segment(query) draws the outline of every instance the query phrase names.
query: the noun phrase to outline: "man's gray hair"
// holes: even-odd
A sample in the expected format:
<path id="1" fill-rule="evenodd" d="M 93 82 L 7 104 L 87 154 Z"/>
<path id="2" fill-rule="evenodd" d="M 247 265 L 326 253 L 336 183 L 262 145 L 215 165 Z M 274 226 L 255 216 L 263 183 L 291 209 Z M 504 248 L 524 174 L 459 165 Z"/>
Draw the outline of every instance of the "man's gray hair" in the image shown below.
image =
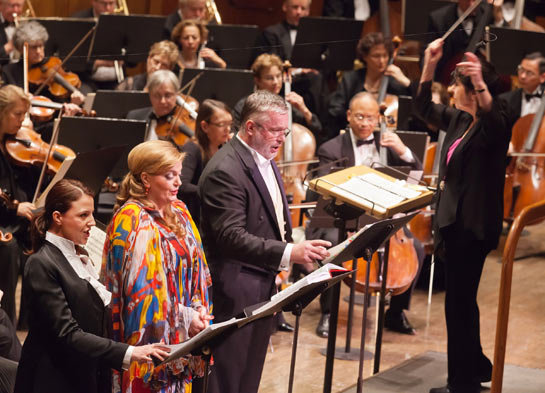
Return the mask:
<path id="1" fill-rule="evenodd" d="M 49 37 L 48 33 L 44 26 L 39 23 L 35 21 L 29 21 L 20 24 L 15 30 L 13 38 L 13 43 L 16 49 L 21 52 L 24 46 L 25 42 L 29 43 L 38 42 L 46 43 Z"/>
<path id="2" fill-rule="evenodd" d="M 152 73 L 149 77 L 146 86 L 148 92 L 152 92 L 156 88 L 161 85 L 168 82 L 174 87 L 174 90 L 178 91 L 180 88 L 180 83 L 176 75 L 172 71 L 168 70 L 159 70 Z"/>
<path id="3" fill-rule="evenodd" d="M 281 97 L 266 90 L 260 90 L 248 96 L 241 111 L 241 129 L 244 129 L 244 124 L 249 120 L 254 120 L 266 112 L 287 113 L 288 109 L 285 100 Z"/>

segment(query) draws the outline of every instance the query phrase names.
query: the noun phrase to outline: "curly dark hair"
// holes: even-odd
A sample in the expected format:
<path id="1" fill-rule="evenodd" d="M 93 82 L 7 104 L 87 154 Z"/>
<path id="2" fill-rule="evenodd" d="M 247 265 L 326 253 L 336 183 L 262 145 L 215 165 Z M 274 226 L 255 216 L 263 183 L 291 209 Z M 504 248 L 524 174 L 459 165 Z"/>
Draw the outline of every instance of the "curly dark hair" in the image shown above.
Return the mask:
<path id="1" fill-rule="evenodd" d="M 365 63 L 364 57 L 366 57 L 374 46 L 383 44 L 388 52 L 389 56 L 392 56 L 393 48 L 391 40 L 385 38 L 381 32 L 373 32 L 367 34 L 361 38 L 357 45 L 356 50 L 357 58 L 364 63 Z"/>

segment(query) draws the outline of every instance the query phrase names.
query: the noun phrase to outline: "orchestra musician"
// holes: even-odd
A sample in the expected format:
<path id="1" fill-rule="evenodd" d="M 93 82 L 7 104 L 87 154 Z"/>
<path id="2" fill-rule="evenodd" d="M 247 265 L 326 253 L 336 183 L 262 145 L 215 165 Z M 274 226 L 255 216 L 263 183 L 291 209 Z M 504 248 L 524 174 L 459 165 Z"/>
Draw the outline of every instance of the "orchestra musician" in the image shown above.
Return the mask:
<path id="1" fill-rule="evenodd" d="M 407 146 L 403 144 L 398 135 L 392 132 L 387 132 L 381 140 L 378 132 L 374 132 L 379 123 L 379 107 L 373 95 L 368 92 L 359 92 L 352 98 L 346 115 L 348 122 L 348 126 L 345 132 L 322 144 L 318 150 L 317 155 L 320 161 L 317 177 L 328 175 L 331 169 L 327 164 L 345 157 L 347 161 L 342 165 L 348 167 L 359 165 L 371 166 L 372 162 L 380 162 L 379 154 L 380 146 L 387 147 L 388 165 L 393 166 L 407 165 L 416 170 L 423 168 L 421 163 Z M 414 334 L 415 331 L 408 320 L 403 310 L 409 308 L 412 288 L 401 295 L 392 297 L 389 308 L 386 312 L 385 319 L 385 327 L 391 330 L 405 334 Z M 320 296 L 320 302 L 322 315 L 316 329 L 316 334 L 321 337 L 328 337 L 329 329 L 329 321 L 332 298 L 332 291 L 328 290 Z M 306 239 L 325 239 L 334 244 L 338 243 L 339 235 L 339 228 L 306 228 Z M 419 266 L 422 266 L 423 255 L 421 246 L 416 248 L 419 258 Z"/>
<path id="2" fill-rule="evenodd" d="M 152 45 L 148 54 L 146 62 L 146 72 L 136 75 L 128 77 L 116 87 L 116 90 L 128 90 L 141 91 L 145 89 L 149 76 L 159 70 L 173 70 L 175 66 L 179 56 L 178 48 L 174 43 L 168 40 L 163 40 Z"/>
<path id="3" fill-rule="evenodd" d="M 261 54 L 254 62 L 251 67 L 252 72 L 254 76 L 254 82 L 256 90 L 265 90 L 278 95 L 283 90 L 283 64 L 281 60 L 278 56 L 269 54 Z M 292 116 L 293 122 L 301 124 L 308 128 L 315 136 L 320 135 L 322 128 L 321 123 L 316 114 L 312 113 L 308 108 L 304 100 L 298 93 L 292 91 L 284 98 L 292 105 Z M 234 126 L 236 130 L 241 124 L 242 111 L 247 97 L 245 97 L 238 101 L 233 110 L 234 120 Z"/>
<path id="4" fill-rule="evenodd" d="M 377 96 L 383 74 L 388 75 L 389 79 L 387 94 L 412 96 L 411 82 L 395 64 L 387 65 L 392 53 L 392 45 L 390 40 L 385 38 L 381 32 L 367 34 L 357 44 L 357 57 L 365 64 L 364 68 L 343 73 L 342 79 L 330 100 L 328 108 L 327 132 L 331 138 L 336 136 L 340 130 L 346 128 L 346 114 L 351 98 L 359 92 L 366 91 Z"/>
<path id="5" fill-rule="evenodd" d="M 211 281 L 199 233 L 184 203 L 177 199 L 183 155 L 173 144 L 167 141 L 154 140 L 141 143 L 131 150 L 128 157 L 129 173 L 125 176 L 118 194 L 114 215 L 108 229 L 104 250 L 103 273 L 106 287 L 111 291 L 113 305 L 111 327 L 114 340 L 137 345 L 159 342 L 169 345 L 181 343 L 203 330 L 211 319 L 208 292 Z M 128 372 L 114 375 L 113 392 L 152 392 L 165 393 L 190 391 L 193 376 L 202 376 L 204 372 L 204 361 L 196 357 L 189 356 L 172 361 L 164 367 L 154 369 L 151 361 L 143 365 L 132 364 Z"/>
<path id="6" fill-rule="evenodd" d="M 34 214 L 35 206 L 30 201 L 38 180 L 39 172 L 36 167 L 25 167 L 12 164 L 5 147 L 6 140 L 17 133 L 22 125 L 30 105 L 30 100 L 21 88 L 12 85 L 0 87 L 0 189 L 7 194 L 14 203 L 0 203 L 0 230 L 5 233 L 13 233 L 13 238 L 8 242 L 0 242 L 0 258 L 3 267 L 0 276 L 0 289 L 3 293 L 1 304 L 15 326 L 17 321 L 16 314 L 16 287 L 19 273 L 22 269 L 26 257 L 22 251 L 30 247 L 28 233 L 29 224 Z"/>
<path id="7" fill-rule="evenodd" d="M 158 344 L 131 346 L 104 338 L 104 320 L 112 295 L 98 280 L 98 274 L 94 267 L 94 263 L 83 248 L 88 239 L 91 228 L 95 223 L 93 216 L 94 204 L 93 193 L 79 181 L 63 179 L 54 185 L 47 195 L 43 211 L 34 218 L 32 224 L 32 253 L 26 265 L 23 283 L 30 300 L 30 329 L 24 344 L 17 374 L 15 392 L 22 393 L 51 391 L 60 392 L 81 392 L 96 393 L 105 391 L 110 368 L 128 369 L 130 362 L 142 362 L 151 361 L 151 355 L 163 360 L 168 354 L 168 348 Z"/>
<path id="8" fill-rule="evenodd" d="M 323 259 L 329 255 L 325 247 L 329 247 L 331 243 L 321 240 L 304 241 L 298 244 L 291 244 L 291 221 L 280 173 L 273 160 L 289 131 L 287 106 L 282 98 L 265 90 L 259 90 L 248 97 L 242 111 L 242 122 L 239 132 L 215 154 L 205 168 L 199 182 L 199 193 L 201 200 L 201 226 L 205 248 L 212 276 L 215 320 L 219 322 L 227 320 L 243 311 L 245 307 L 269 300 L 275 289 L 275 276 L 279 270 L 287 270 L 292 263 L 307 263 Z M 269 339 L 276 319 L 271 316 L 244 326 L 222 341 L 214 351 L 214 364 L 210 382 L 209 392 L 257 392 L 259 385 Z"/>
<path id="9" fill-rule="evenodd" d="M 16 60 L 15 57 L 16 52 L 12 41 L 15 28 L 14 16 L 19 17 L 22 13 L 25 0 L 0 0 L 0 23 L 2 24 L 2 28 L 0 28 L 0 65 L 8 64 Z"/>
<path id="10" fill-rule="evenodd" d="M 111 60 L 97 59 L 88 63 L 88 70 L 78 73 L 82 82 L 85 86 L 85 90 L 89 90 L 94 91 L 98 89 L 114 89 L 118 82 L 115 66 L 115 62 Z M 117 5 L 117 0 L 91 0 L 91 7 L 87 9 L 74 13 L 71 17 L 78 18 L 97 18 L 103 14 L 110 14 L 114 13 Z M 118 64 L 123 65 L 123 61 L 119 61 Z"/>
<path id="11" fill-rule="evenodd" d="M 159 138 L 155 131 L 158 122 L 172 116 L 176 108 L 176 99 L 177 93 L 180 87 L 179 80 L 173 72 L 168 70 L 159 70 L 150 75 L 146 86 L 150 99 L 151 107 L 131 110 L 127 115 L 127 119 L 138 120 L 143 120 L 148 122 L 148 127 L 146 135 L 146 140 L 154 140 Z"/>
<path id="12" fill-rule="evenodd" d="M 539 107 L 543 93 L 545 89 L 545 57 L 539 52 L 534 52 L 525 56 L 517 68 L 517 75 L 520 88 L 501 94 L 499 98 L 505 100 L 509 121 L 510 129 L 518 119 L 526 115 L 535 113 Z"/>
<path id="13" fill-rule="evenodd" d="M 203 22 L 195 20 L 184 20 L 174 27 L 172 32 L 171 39 L 178 46 L 180 54 L 179 59 L 179 67 L 197 68 L 201 69 L 205 68 L 226 68 L 226 63 L 213 49 L 205 47 L 208 36 L 208 31 Z"/>
<path id="14" fill-rule="evenodd" d="M 189 141 L 182 146 L 182 150 L 185 154 L 181 175 L 182 184 L 178 195 L 180 199 L 185 202 L 197 226 L 200 226 L 200 200 L 198 194 L 198 183 L 203 170 L 210 159 L 218 152 L 219 148 L 229 140 L 233 120 L 230 108 L 222 102 L 210 99 L 206 99 L 201 103 L 196 121 L 195 135 L 196 141 Z"/>
<path id="15" fill-rule="evenodd" d="M 164 29 L 165 31 L 165 38 L 169 39 L 171 37 L 174 27 L 184 20 L 194 20 L 203 21 L 206 15 L 206 0 L 178 0 L 178 9 L 172 13 L 168 15 L 166 20 Z"/>
<path id="16" fill-rule="evenodd" d="M 425 52 L 424 65 L 417 95 L 415 99 L 415 108 L 424 120 L 446 131 L 441 157 L 434 226 L 435 256 L 445 263 L 445 311 L 447 330 L 448 379 L 447 386 L 431 389 L 429 393 L 479 393 L 482 382 L 490 381 L 492 368 L 490 360 L 485 356 L 481 347 L 477 293 L 485 259 L 488 253 L 497 246 L 502 227 L 505 160 L 511 136 L 506 115 L 501 108 L 501 102 L 493 98 L 491 91 L 495 91 L 498 77 L 487 63 L 482 63 L 473 53 L 467 52 L 465 61 L 458 63 L 450 89 L 453 95 L 455 108 L 431 102 L 431 82 L 442 54 L 443 41 L 439 39 L 429 44 Z"/>
<path id="17" fill-rule="evenodd" d="M 47 30 L 42 25 L 35 21 L 29 21 L 20 24 L 15 30 L 13 38 L 13 43 L 16 49 L 23 54 L 23 48 L 26 42 L 28 45 L 28 64 L 29 70 L 36 67 L 39 67 L 47 62 L 44 51 L 45 45 L 49 37 Z M 1 75 L 4 83 L 18 86 L 24 88 L 24 63 L 21 58 L 18 62 L 6 65 L 2 67 Z M 64 105 L 68 115 L 82 111 L 77 105 L 83 104 L 84 97 L 80 91 L 76 90 L 70 96 L 70 105 Z M 39 86 L 29 82 L 29 89 L 30 93 L 34 92 Z M 52 100 L 57 100 L 57 97 L 49 95 Z M 47 95 L 47 89 L 43 89 L 43 95 Z"/>

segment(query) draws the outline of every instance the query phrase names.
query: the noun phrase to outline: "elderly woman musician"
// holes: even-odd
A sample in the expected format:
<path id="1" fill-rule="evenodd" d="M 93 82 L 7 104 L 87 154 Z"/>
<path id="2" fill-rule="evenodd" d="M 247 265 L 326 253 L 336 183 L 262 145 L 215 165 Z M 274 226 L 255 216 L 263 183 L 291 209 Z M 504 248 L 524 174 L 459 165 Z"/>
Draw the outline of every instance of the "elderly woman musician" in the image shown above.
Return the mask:
<path id="1" fill-rule="evenodd" d="M 179 56 L 178 48 L 174 43 L 168 40 L 163 40 L 152 45 L 149 52 L 146 63 L 146 72 L 138 75 L 128 77 L 117 86 L 116 90 L 132 90 L 141 91 L 145 89 L 149 76 L 159 70 L 173 70 L 175 66 Z"/>
<path id="2" fill-rule="evenodd" d="M 98 280 L 98 275 L 93 266 L 93 262 L 82 247 L 88 240 L 91 228 L 95 223 L 93 216 L 94 204 L 93 195 L 81 182 L 64 179 L 55 184 L 47 196 L 44 210 L 32 221 L 32 252 L 25 269 L 24 285 L 30 298 L 30 330 L 24 344 L 16 378 L 15 392 L 27 393 L 34 392 L 85 392 L 92 393 L 105 392 L 109 368 L 126 369 L 131 362 L 151 361 L 151 355 L 163 360 L 168 354 L 168 348 L 157 344 L 134 347 L 103 338 L 104 318 L 111 300 L 111 294 Z"/>
<path id="3" fill-rule="evenodd" d="M 442 56 L 443 40 L 439 39 L 429 44 L 425 52 L 424 66 L 415 102 L 415 107 L 424 120 L 446 131 L 441 157 L 434 229 L 436 256 L 445 262 L 446 282 L 445 310 L 447 329 L 448 375 L 447 386 L 431 389 L 429 393 L 479 393 L 481 382 L 491 381 L 492 365 L 481 348 L 477 293 L 485 259 L 488 253 L 497 246 L 502 227 L 503 209 L 503 195 L 506 154 L 511 137 L 506 115 L 491 93 L 498 78 L 492 71 L 490 65 L 482 62 L 472 53 L 465 53 L 465 60 L 457 64 L 450 90 L 454 98 L 455 108 L 432 102 L 431 82 L 437 65 Z"/>
<path id="4" fill-rule="evenodd" d="M 208 31 L 203 22 L 195 20 L 184 20 L 175 26 L 172 31 L 171 40 L 178 46 L 180 53 L 178 64 L 181 68 L 197 68 L 201 69 L 206 67 L 211 68 L 226 68 L 226 63 L 213 49 L 205 47 L 208 35 Z"/>
<path id="5" fill-rule="evenodd" d="M 25 43 L 28 43 L 28 62 L 29 70 L 41 66 L 47 62 L 48 58 L 45 57 L 44 49 L 45 45 L 49 38 L 47 30 L 40 23 L 33 21 L 22 23 L 15 30 L 13 38 L 13 43 L 17 51 L 22 54 Z M 22 59 L 17 62 L 2 67 L 2 81 L 7 84 L 13 84 L 24 88 L 24 65 Z M 79 105 L 83 103 L 84 97 L 80 91 L 76 90 L 70 96 L 71 103 Z M 40 86 L 29 82 L 29 92 L 33 92 Z M 68 107 L 68 109 L 75 111 L 76 107 Z M 56 96 L 50 96 L 51 99 L 55 100 Z M 45 96 L 48 89 L 44 89 Z"/>
<path id="6" fill-rule="evenodd" d="M 199 225 L 200 211 L 200 200 L 198 196 L 198 182 L 201 174 L 207 163 L 218 150 L 224 144 L 230 139 L 230 132 L 233 121 L 230 108 L 222 102 L 210 99 L 202 101 L 199 110 L 195 129 L 196 142 L 190 141 L 186 143 L 182 146 L 182 150 L 185 154 L 181 175 L 182 184 L 180 188 L 179 196 L 186 204 L 191 214 L 197 225 Z"/>
<path id="7" fill-rule="evenodd" d="M 31 199 L 38 180 L 39 172 L 36 168 L 19 166 L 12 163 L 5 147 L 6 140 L 16 135 L 22 124 L 30 105 L 29 97 L 18 86 L 8 85 L 0 88 L 0 189 L 7 198 L 0 199 L 0 230 L 5 233 L 13 233 L 13 238 L 9 241 L 0 242 L 0 259 L 3 267 L 0 276 L 0 288 L 4 293 L 1 304 L 15 325 L 16 321 L 15 300 L 15 293 L 19 271 L 25 258 L 21 250 L 29 247 L 28 239 L 28 225 L 33 216 L 35 206 L 27 201 Z"/>
<path id="8" fill-rule="evenodd" d="M 394 95 L 412 95 L 410 86 L 411 82 L 403 73 L 400 68 L 393 64 L 387 65 L 393 52 L 391 41 L 385 38 L 381 32 L 367 34 L 357 43 L 357 57 L 366 67 L 356 70 L 346 72 L 329 102 L 327 126 L 330 137 L 336 136 L 347 124 L 346 115 L 351 98 L 361 91 L 366 91 L 377 97 L 383 75 L 389 76 L 387 93 Z"/>
<path id="9" fill-rule="evenodd" d="M 254 77 L 255 90 L 265 90 L 277 95 L 280 94 L 283 88 L 283 62 L 277 55 L 269 54 L 261 54 L 254 62 L 251 67 Z M 310 111 L 300 95 L 292 91 L 285 96 L 286 101 L 290 103 L 292 107 L 292 118 L 294 123 L 298 123 L 308 128 L 316 136 L 321 132 L 321 123 L 317 116 Z M 245 97 L 238 101 L 233 110 L 234 118 L 234 126 L 236 130 L 240 125 L 241 117 L 240 119 L 242 109 L 247 98 Z"/>
<path id="10" fill-rule="evenodd" d="M 131 151 L 128 158 L 129 172 L 124 179 L 118 196 L 114 215 L 108 229 L 104 251 L 103 272 L 107 289 L 112 291 L 113 314 L 112 319 L 113 339 L 133 345 L 161 342 L 165 344 L 178 344 L 204 329 L 210 321 L 208 291 L 211 280 L 204 254 L 199 233 L 184 203 L 177 199 L 183 156 L 171 142 L 155 140 L 142 143 Z M 114 386 L 122 392 L 190 392 L 192 377 L 203 375 L 204 364 L 199 357 L 189 357 L 172 362 L 155 370 L 151 362 L 142 365 L 132 364 L 128 372 L 115 375 Z"/>

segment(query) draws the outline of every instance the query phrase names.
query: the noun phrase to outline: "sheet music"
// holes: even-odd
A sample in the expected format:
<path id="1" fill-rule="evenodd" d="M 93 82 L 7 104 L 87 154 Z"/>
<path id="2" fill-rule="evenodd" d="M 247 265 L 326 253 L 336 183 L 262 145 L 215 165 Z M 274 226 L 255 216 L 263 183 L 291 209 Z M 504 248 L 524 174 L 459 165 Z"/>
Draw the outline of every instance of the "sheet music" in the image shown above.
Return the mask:
<path id="1" fill-rule="evenodd" d="M 353 177 L 344 183 L 333 188 L 331 191 L 352 199 L 359 199 L 360 203 L 367 204 L 373 203 L 379 208 L 376 210 L 383 210 L 396 205 L 407 199 L 415 198 L 421 194 L 420 192 L 408 187 L 406 182 L 400 180 L 392 182 L 374 173 L 368 173 Z"/>
<path id="2" fill-rule="evenodd" d="M 89 254 L 90 259 L 92 260 L 93 266 L 96 271 L 100 276 L 100 272 L 102 263 L 102 256 L 105 242 L 106 238 L 106 232 L 95 226 L 90 229 L 90 235 L 85 248 Z"/>

